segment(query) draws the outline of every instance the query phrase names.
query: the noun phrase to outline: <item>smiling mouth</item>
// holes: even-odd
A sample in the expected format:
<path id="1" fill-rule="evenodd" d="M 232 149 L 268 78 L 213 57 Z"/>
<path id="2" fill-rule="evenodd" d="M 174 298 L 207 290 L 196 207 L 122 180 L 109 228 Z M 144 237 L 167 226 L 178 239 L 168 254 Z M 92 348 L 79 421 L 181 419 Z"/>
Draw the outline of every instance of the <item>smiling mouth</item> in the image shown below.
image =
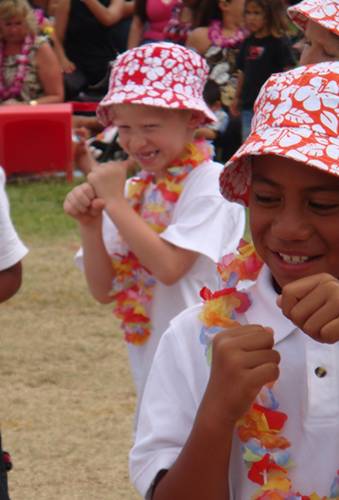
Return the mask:
<path id="1" fill-rule="evenodd" d="M 148 161 L 152 160 L 157 156 L 158 152 L 158 150 L 154 151 L 153 151 L 145 153 L 139 153 L 136 155 L 135 155 L 138 160 L 141 161 Z"/>
<path id="2" fill-rule="evenodd" d="M 290 255 L 278 252 L 274 253 L 284 262 L 288 264 L 296 265 L 305 263 L 313 260 L 317 258 L 319 256 L 315 256 L 295 255 Z"/>

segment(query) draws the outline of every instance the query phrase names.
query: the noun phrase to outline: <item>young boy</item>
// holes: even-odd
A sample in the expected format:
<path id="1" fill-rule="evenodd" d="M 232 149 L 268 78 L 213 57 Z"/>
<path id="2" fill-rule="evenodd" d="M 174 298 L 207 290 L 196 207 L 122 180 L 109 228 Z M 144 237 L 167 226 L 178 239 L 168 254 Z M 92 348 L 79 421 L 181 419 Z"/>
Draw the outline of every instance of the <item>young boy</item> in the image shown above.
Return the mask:
<path id="1" fill-rule="evenodd" d="M 288 8 L 288 13 L 292 20 L 301 30 L 305 31 L 305 41 L 301 55 L 300 62 L 302 65 L 328 61 L 334 61 L 339 60 L 339 4 L 338 0 L 304 0 Z"/>
<path id="2" fill-rule="evenodd" d="M 159 345 L 148 379 L 141 408 L 136 440 L 130 456 L 131 477 L 139 491 L 147 498 L 158 500 L 177 499 L 212 500 L 287 499 L 294 500 L 339 498 L 339 239 L 338 98 L 339 62 L 302 67 L 272 76 L 265 84 L 256 102 L 252 133 L 226 166 L 219 181 L 224 198 L 249 205 L 251 233 L 256 250 L 264 263 L 255 285 L 242 294 L 234 288 L 227 288 L 214 294 L 205 288 L 202 294 L 206 302 L 184 312 L 173 320 Z M 252 254 L 243 252 L 237 260 L 224 259 L 223 277 L 233 286 L 235 273 L 242 278 L 258 266 Z"/>
<path id="3" fill-rule="evenodd" d="M 141 396 L 151 362 L 160 337 L 169 324 L 169 320 L 188 306 L 196 303 L 204 279 L 216 283 L 215 265 L 225 248 L 235 248 L 244 231 L 244 214 L 242 208 L 230 203 L 224 205 L 216 184 L 222 166 L 211 161 L 210 148 L 205 141 L 194 141 L 194 132 L 197 127 L 213 120 L 214 116 L 204 101 L 202 93 L 208 72 L 207 64 L 199 55 L 184 47 L 168 43 L 155 43 L 132 49 L 117 58 L 111 74 L 109 92 L 99 106 L 99 117 L 105 126 L 113 123 L 118 129 L 120 145 L 129 156 L 127 162 L 114 162 L 92 166 L 87 182 L 73 189 L 64 202 L 65 211 L 79 222 L 83 251 L 83 264 L 89 288 L 95 299 L 103 303 L 114 302 L 114 312 L 121 319 L 138 396 Z M 137 163 L 141 168 L 140 174 L 126 182 L 126 175 L 129 162 Z"/>
<path id="4" fill-rule="evenodd" d="M 10 216 L 8 199 L 5 190 L 5 173 L 0 166 L 0 303 L 9 299 L 17 292 L 21 285 L 22 271 L 21 259 L 27 254 L 27 249 L 19 238 L 11 221 Z M 1 440 L 1 433 L 0 435 L 0 500 L 9 500 L 8 494 L 7 477 L 7 471 L 10 464 L 7 459 L 9 454 L 2 451 Z"/>

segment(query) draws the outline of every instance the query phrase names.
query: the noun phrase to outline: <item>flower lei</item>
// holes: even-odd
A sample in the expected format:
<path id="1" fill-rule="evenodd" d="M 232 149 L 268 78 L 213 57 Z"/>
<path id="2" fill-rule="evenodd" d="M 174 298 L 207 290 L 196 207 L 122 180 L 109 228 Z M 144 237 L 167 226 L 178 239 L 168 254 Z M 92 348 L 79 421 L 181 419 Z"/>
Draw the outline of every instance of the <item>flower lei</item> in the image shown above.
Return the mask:
<path id="1" fill-rule="evenodd" d="M 16 57 L 18 64 L 16 73 L 10 85 L 6 85 L 4 81 L 4 45 L 2 41 L 0 41 L 0 98 L 2 101 L 19 96 L 20 95 L 25 77 L 28 71 L 29 63 L 29 54 L 34 42 L 35 38 L 33 35 L 29 34 L 25 38 L 20 52 Z"/>
<path id="2" fill-rule="evenodd" d="M 247 36 L 247 31 L 243 28 L 238 28 L 233 36 L 224 36 L 222 33 L 222 24 L 220 20 L 215 20 L 211 22 L 208 31 L 208 37 L 214 46 L 217 46 L 223 48 L 235 48 L 239 46 Z"/>
<path id="3" fill-rule="evenodd" d="M 213 152 L 211 147 L 206 141 L 197 141 L 186 146 L 184 154 L 175 162 L 175 166 L 169 168 L 165 177 L 155 180 L 154 175 L 141 170 L 140 174 L 129 182 L 127 198 L 134 209 L 149 225 L 157 233 L 161 233 L 169 224 L 174 207 L 183 189 L 185 180 L 191 171 L 205 161 L 211 158 Z M 122 320 L 121 324 L 126 341 L 138 345 L 143 344 L 148 338 L 151 332 L 151 323 L 147 310 L 151 302 L 156 281 L 149 271 L 141 264 L 136 256 L 130 251 L 125 243 L 121 241 L 121 250 L 113 255 L 112 263 L 114 276 L 112 295 L 115 299 L 113 311 L 118 318 Z"/>
<path id="4" fill-rule="evenodd" d="M 329 496 L 321 497 L 314 492 L 309 495 L 303 495 L 298 492 L 292 491 L 292 483 L 288 476 L 288 469 L 294 465 L 289 451 L 290 443 L 282 434 L 283 426 L 288 418 L 286 414 L 278 410 L 279 404 L 273 392 L 273 384 L 262 389 L 258 399 L 262 404 L 254 403 L 248 412 L 236 424 L 238 435 L 243 444 L 242 449 L 243 459 L 248 468 L 248 479 L 261 487 L 250 497 L 254 500 L 327 500 L 339 498 L 339 469 L 330 489 Z M 239 247 L 239 255 L 230 254 L 224 257 L 218 265 L 218 270 L 226 285 L 224 289 L 213 293 L 206 288 L 202 288 L 201 295 L 205 302 L 200 318 L 203 324 L 200 336 L 201 342 L 205 345 L 207 358 L 211 363 L 211 336 L 225 328 L 229 328 L 239 324 L 235 319 L 236 313 L 243 313 L 249 308 L 250 302 L 246 293 L 240 292 L 235 288 L 238 282 L 245 279 L 255 280 L 261 268 L 262 264 L 258 258 L 252 245 L 242 241 Z"/>

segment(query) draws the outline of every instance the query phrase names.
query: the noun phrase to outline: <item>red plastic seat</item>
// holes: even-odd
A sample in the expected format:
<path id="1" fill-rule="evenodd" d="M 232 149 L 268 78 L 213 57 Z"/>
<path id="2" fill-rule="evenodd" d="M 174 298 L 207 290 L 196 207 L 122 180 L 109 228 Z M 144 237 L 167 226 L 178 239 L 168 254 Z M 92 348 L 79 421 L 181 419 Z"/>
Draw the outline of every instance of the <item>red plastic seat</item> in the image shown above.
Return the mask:
<path id="1" fill-rule="evenodd" d="M 0 106 L 0 163 L 8 176 L 12 174 L 31 174 L 65 172 L 67 180 L 71 181 L 73 177 L 72 158 L 72 143 L 71 139 L 72 129 L 72 106 L 68 103 L 51 104 L 31 106 L 27 105 L 20 105 Z"/>

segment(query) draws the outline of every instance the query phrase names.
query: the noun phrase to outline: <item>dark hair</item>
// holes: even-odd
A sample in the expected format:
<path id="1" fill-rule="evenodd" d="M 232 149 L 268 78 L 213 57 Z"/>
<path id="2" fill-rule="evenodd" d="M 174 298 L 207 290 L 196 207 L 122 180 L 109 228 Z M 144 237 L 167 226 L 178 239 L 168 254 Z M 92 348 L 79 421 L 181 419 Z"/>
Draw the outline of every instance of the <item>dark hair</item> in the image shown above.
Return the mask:
<path id="1" fill-rule="evenodd" d="M 268 28 L 273 36 L 279 37 L 285 35 L 288 31 L 288 27 L 289 25 L 288 20 L 285 0 L 245 0 L 245 9 L 248 4 L 252 2 L 256 4 L 262 8 L 265 14 Z"/>
<path id="2" fill-rule="evenodd" d="M 218 101 L 221 100 L 221 93 L 219 85 L 213 80 L 209 79 L 208 79 L 204 87 L 203 93 L 203 97 L 206 103 L 210 106 L 214 104 Z"/>
<path id="3" fill-rule="evenodd" d="M 209 26 L 212 20 L 218 19 L 221 20 L 222 16 L 221 12 L 219 8 L 219 0 L 201 0 L 201 2 L 198 14 L 199 19 L 198 20 L 198 26 L 204 27 Z"/>

